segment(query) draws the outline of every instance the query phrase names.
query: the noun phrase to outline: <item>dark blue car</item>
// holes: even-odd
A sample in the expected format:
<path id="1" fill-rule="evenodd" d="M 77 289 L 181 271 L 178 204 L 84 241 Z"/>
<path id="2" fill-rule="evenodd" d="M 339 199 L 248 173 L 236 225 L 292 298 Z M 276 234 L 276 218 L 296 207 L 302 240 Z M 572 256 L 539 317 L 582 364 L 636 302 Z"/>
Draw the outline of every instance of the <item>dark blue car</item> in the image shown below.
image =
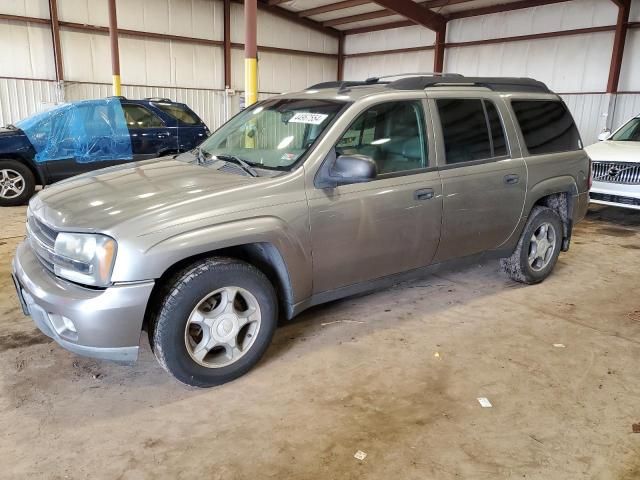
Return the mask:
<path id="1" fill-rule="evenodd" d="M 29 199 L 38 185 L 44 186 L 75 175 L 125 162 L 143 160 L 174 154 L 193 149 L 207 137 L 209 130 L 202 120 L 186 105 L 161 98 L 150 98 L 143 100 L 130 100 L 123 97 L 112 97 L 107 99 L 81 101 L 60 105 L 16 123 L 0 129 L 0 206 L 21 205 Z"/>

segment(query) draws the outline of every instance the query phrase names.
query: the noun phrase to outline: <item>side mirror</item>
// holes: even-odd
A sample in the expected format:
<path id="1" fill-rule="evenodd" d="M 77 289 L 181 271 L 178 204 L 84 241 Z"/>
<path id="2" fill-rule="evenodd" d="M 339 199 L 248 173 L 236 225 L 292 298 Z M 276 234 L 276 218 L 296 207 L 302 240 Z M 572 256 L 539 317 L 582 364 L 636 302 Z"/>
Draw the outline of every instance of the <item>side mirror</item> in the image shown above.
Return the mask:
<path id="1" fill-rule="evenodd" d="M 314 183 L 317 188 L 334 188 L 339 185 L 366 182 L 377 178 L 377 166 L 375 162 L 371 157 L 359 154 L 345 155 L 340 155 L 336 159 L 335 148 L 329 155 L 317 175 Z"/>
<path id="2" fill-rule="evenodd" d="M 610 137 L 611 133 L 612 132 L 608 129 L 604 129 L 597 137 L 599 141 L 603 141 L 608 139 Z"/>

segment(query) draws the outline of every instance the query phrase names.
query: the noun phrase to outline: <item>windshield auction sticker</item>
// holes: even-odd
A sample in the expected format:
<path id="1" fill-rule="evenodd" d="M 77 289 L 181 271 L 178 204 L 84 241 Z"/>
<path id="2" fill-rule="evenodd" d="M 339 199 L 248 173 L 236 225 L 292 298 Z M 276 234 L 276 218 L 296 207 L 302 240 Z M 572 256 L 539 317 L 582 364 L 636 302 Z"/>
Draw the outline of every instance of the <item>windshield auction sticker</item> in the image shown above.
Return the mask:
<path id="1" fill-rule="evenodd" d="M 314 113 L 306 112 L 297 112 L 288 122 L 294 123 L 298 123 L 318 125 L 322 123 L 328 116 L 327 114 Z"/>

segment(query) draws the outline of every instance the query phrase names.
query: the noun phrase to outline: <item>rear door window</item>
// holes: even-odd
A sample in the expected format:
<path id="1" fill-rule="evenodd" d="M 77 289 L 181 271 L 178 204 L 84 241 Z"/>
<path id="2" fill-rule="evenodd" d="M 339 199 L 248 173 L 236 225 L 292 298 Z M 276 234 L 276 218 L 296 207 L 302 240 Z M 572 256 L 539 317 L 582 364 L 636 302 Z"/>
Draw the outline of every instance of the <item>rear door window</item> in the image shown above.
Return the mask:
<path id="1" fill-rule="evenodd" d="M 154 128 L 163 127 L 164 125 L 163 121 L 156 115 L 147 109 L 138 105 L 128 104 L 123 104 L 122 106 L 126 122 L 129 128 Z"/>
<path id="2" fill-rule="evenodd" d="M 582 148 L 582 144 L 579 133 L 572 117 L 565 105 L 561 101 L 543 100 L 513 100 L 511 104 L 523 135 L 528 152 L 532 155 L 545 154 L 578 150 Z"/>
<path id="3" fill-rule="evenodd" d="M 506 156 L 507 148 L 503 126 L 496 108 L 492 102 L 478 99 L 441 98 L 436 101 L 444 138 L 446 160 L 446 164 L 455 164 Z"/>
<path id="4" fill-rule="evenodd" d="M 192 125 L 196 125 L 202 123 L 200 119 L 192 112 L 183 105 L 163 103 L 154 103 L 155 106 L 173 118 L 185 124 Z"/>

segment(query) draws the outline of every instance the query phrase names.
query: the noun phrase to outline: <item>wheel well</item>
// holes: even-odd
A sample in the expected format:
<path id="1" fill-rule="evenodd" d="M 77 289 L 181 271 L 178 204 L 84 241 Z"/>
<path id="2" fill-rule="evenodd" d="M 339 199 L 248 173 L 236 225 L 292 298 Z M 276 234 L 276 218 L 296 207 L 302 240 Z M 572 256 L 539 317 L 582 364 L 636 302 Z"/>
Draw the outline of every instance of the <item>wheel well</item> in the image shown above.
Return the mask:
<path id="1" fill-rule="evenodd" d="M 234 258 L 249 263 L 264 273 L 275 288 L 279 306 L 279 311 L 283 313 L 288 320 L 293 314 L 293 293 L 286 265 L 278 249 L 269 243 L 260 242 L 229 247 L 206 252 L 186 258 L 169 267 L 156 282 L 147 305 L 143 328 L 147 327 L 150 316 L 155 314 L 155 308 L 159 306 L 162 296 L 166 293 L 165 288 L 172 277 L 181 270 L 205 258 L 217 256 Z"/>
<path id="2" fill-rule="evenodd" d="M 542 206 L 547 207 L 555 211 L 561 217 L 563 228 L 563 234 L 562 251 L 568 250 L 573 224 L 571 216 L 572 208 L 571 209 L 572 195 L 567 192 L 559 192 L 545 196 L 537 200 L 533 207 L 538 206 Z"/>
<path id="3" fill-rule="evenodd" d="M 26 166 L 33 174 L 36 181 L 36 185 L 45 185 L 44 179 L 42 178 L 40 173 L 37 168 L 33 164 L 33 163 L 18 155 L 6 154 L 2 154 L 1 160 L 13 160 L 18 161 Z"/>

